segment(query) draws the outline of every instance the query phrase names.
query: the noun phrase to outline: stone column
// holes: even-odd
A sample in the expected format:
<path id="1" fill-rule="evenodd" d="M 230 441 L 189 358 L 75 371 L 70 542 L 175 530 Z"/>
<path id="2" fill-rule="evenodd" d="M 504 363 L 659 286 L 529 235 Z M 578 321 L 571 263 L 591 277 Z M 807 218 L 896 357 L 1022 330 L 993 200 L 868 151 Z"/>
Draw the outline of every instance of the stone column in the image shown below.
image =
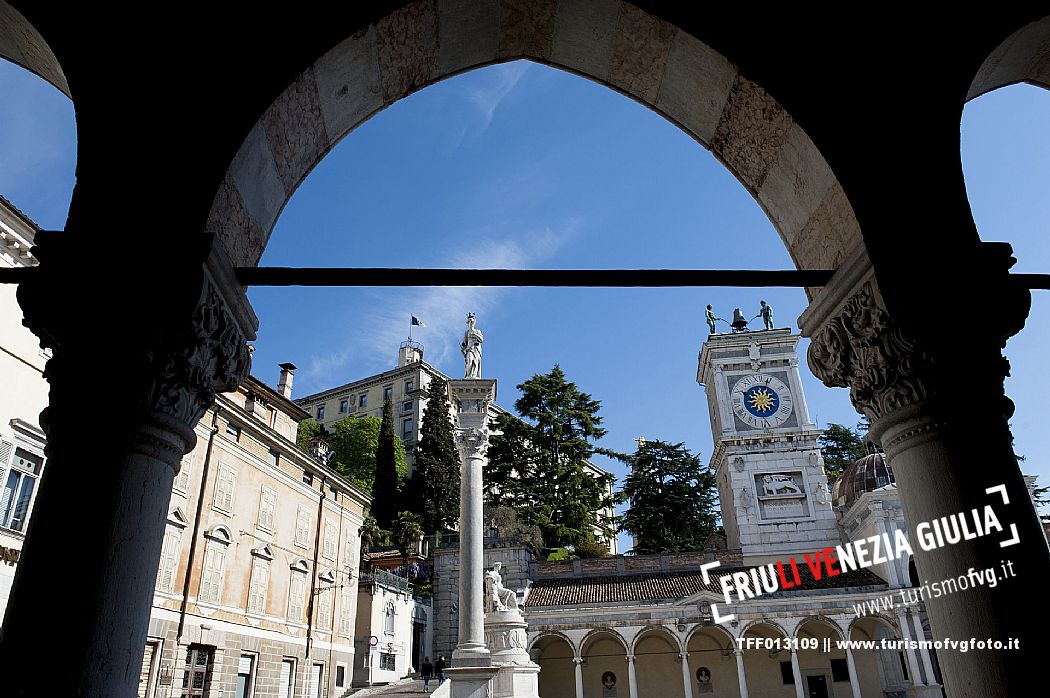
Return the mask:
<path id="1" fill-rule="evenodd" d="M 891 587 L 900 587 L 902 584 L 898 575 L 897 562 L 894 558 L 886 561 L 886 568 L 888 577 L 887 581 Z M 885 524 L 886 512 L 881 509 L 881 502 L 880 507 L 874 514 L 875 518 L 876 530 L 879 537 L 884 540 L 887 533 L 887 528 Z"/>
<path id="2" fill-rule="evenodd" d="M 1020 650 L 983 653 L 979 662 L 961 652 L 944 652 L 940 657 L 947 696 L 1024 694 L 1026 676 L 1041 659 L 1042 629 L 1017 611 L 1017 598 L 1039 580 L 1050 578 L 1050 556 L 1014 454 L 1007 421 L 1014 407 L 1004 393 L 1003 380 L 1009 368 L 1001 353 L 1007 338 L 1022 328 L 1031 294 L 1008 278 L 1010 246 L 986 243 L 975 246 L 970 258 L 953 259 L 949 275 L 966 283 L 931 285 L 916 276 L 888 271 L 878 277 L 862 251 L 843 264 L 799 320 L 803 333 L 812 338 L 808 359 L 814 374 L 828 386 L 848 387 L 854 407 L 872 421 L 872 436 L 882 446 L 894 470 L 920 579 L 936 582 L 1010 561 L 1017 578 L 1003 579 L 994 589 L 982 585 L 925 602 L 936 637 L 1020 639 Z M 983 511 L 990 505 L 1004 531 L 924 551 L 914 536 L 916 525 L 945 517 Z"/>
<path id="3" fill-rule="evenodd" d="M 922 662 L 926 678 L 925 684 L 932 686 L 937 684 L 933 669 L 932 662 L 929 655 L 929 649 L 925 648 L 919 647 L 917 651 Z M 915 637 L 917 641 L 921 641 L 925 640 L 925 634 L 923 630 L 920 617 L 917 608 L 915 611 L 908 614 L 911 621 Z"/>
<path id="4" fill-rule="evenodd" d="M 737 647 L 734 651 L 738 676 L 739 693 L 741 698 L 748 698 L 748 691 L 743 656 L 743 650 Z"/>
<path id="5" fill-rule="evenodd" d="M 584 688 L 582 666 L 584 659 L 577 657 L 573 659 L 575 667 L 575 692 L 576 698 L 584 698 Z"/>
<path id="6" fill-rule="evenodd" d="M 693 680 L 690 670 L 687 652 L 681 652 L 679 656 L 681 660 L 684 691 L 684 698 L 693 698 L 692 684 Z"/>
<path id="7" fill-rule="evenodd" d="M 854 658 L 851 649 L 847 644 L 845 650 L 853 698 L 862 698 L 862 694 Z"/>
<path id="8" fill-rule="evenodd" d="M 36 239 L 41 272 L 18 289 L 26 323 L 54 353 L 44 373 L 50 384 L 50 403 L 40 417 L 47 436 L 47 462 L 10 597 L 0 643 L 5 670 L 4 696 L 70 695 L 96 697 L 135 696 L 173 480 L 183 455 L 195 445 L 194 427 L 217 393 L 234 389 L 249 371 L 248 340 L 253 339 L 257 321 L 220 248 L 202 236 L 147 267 L 105 272 L 85 260 L 97 259 L 96 235 L 43 232 Z M 56 623 L 42 622 L 53 608 L 66 608 Z"/>
<path id="9" fill-rule="evenodd" d="M 795 688 L 796 698 L 806 698 L 806 691 L 803 685 L 802 677 L 797 655 L 797 651 L 794 649 L 790 649 L 790 658 L 794 682 Z"/>
<path id="10" fill-rule="evenodd" d="M 483 476 L 488 439 L 487 424 L 487 406 L 495 397 L 496 385 L 493 379 L 462 379 L 449 382 L 458 413 L 459 426 L 456 436 L 461 458 L 460 580 L 459 600 L 459 634 L 457 647 L 453 653 L 454 666 L 490 666 L 491 656 L 485 644 L 483 592 L 484 567 Z"/>
<path id="11" fill-rule="evenodd" d="M 627 656 L 629 689 L 629 698 L 640 698 L 638 691 L 636 668 L 636 656 L 632 654 Z"/>
<path id="12" fill-rule="evenodd" d="M 914 649 L 911 645 L 911 632 L 910 625 L 908 621 L 907 611 L 897 613 L 897 619 L 901 629 L 901 636 L 906 644 L 905 650 L 911 682 L 915 687 L 925 686 Z"/>

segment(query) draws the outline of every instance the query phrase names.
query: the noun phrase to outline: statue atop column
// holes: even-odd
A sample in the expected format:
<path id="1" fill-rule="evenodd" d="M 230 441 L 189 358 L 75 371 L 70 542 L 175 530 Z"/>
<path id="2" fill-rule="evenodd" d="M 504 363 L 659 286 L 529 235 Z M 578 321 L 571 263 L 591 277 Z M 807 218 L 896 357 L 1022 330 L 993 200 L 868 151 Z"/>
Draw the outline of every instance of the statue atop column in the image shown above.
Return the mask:
<path id="1" fill-rule="evenodd" d="M 481 377 L 482 344 L 484 340 L 483 333 L 475 328 L 476 319 L 475 314 L 472 312 L 467 314 L 467 329 L 461 343 L 461 352 L 464 356 L 465 366 L 464 379 L 477 379 Z"/>
<path id="2" fill-rule="evenodd" d="M 709 333 L 713 335 L 716 333 L 716 327 L 715 323 L 718 318 L 713 310 L 712 305 L 708 304 L 706 308 L 705 315 L 706 322 L 709 328 Z"/>
<path id="3" fill-rule="evenodd" d="M 759 314 L 763 321 L 765 330 L 770 330 L 774 328 L 773 313 L 773 308 L 762 299 L 760 302 L 760 312 Z"/>

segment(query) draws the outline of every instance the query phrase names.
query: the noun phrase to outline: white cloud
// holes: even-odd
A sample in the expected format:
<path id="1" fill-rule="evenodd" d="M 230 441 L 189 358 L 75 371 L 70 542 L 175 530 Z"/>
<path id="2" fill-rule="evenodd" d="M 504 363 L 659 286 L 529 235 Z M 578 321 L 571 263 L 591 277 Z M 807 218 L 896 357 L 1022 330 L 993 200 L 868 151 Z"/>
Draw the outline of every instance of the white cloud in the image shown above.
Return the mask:
<path id="1" fill-rule="evenodd" d="M 422 287 L 399 289 L 376 289 L 370 294 L 373 300 L 370 309 L 361 315 L 344 340 L 347 350 L 310 357 L 306 374 L 309 383 L 322 389 L 338 384 L 337 374 L 353 359 L 355 368 L 363 374 L 392 369 L 398 345 L 408 336 L 410 315 L 415 315 L 427 325 L 424 329 L 414 328 L 414 337 L 425 345 L 426 361 L 455 373 L 460 360 L 459 345 L 465 326 L 466 313 L 473 312 L 478 315 L 480 328 L 484 329 L 485 318 L 495 314 L 508 289 L 496 287 Z M 450 253 L 445 264 L 452 268 L 533 268 L 551 258 L 582 225 L 581 218 L 570 218 L 557 229 L 546 228 L 521 235 L 517 239 L 489 237 L 473 241 Z"/>
<path id="2" fill-rule="evenodd" d="M 478 109 L 482 118 L 480 132 L 484 132 L 491 123 L 497 109 L 502 101 L 510 94 L 529 68 L 530 64 L 526 61 L 516 61 L 494 66 L 483 73 L 485 84 L 472 85 L 466 89 L 466 96 Z"/>

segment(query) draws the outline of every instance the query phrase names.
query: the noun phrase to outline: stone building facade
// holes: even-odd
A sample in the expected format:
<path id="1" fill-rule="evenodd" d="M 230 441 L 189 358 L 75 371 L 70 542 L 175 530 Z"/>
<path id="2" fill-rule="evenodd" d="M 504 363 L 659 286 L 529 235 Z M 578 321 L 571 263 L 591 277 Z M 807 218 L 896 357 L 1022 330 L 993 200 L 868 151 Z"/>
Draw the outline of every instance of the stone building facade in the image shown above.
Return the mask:
<path id="1" fill-rule="evenodd" d="M 47 385 L 42 376 L 50 352 L 41 349 L 38 339 L 21 323 L 22 314 L 16 299 L 14 286 L 0 284 L 0 417 L 0 621 L 1 623 L 45 463 L 44 451 L 45 437 L 39 425 L 39 414 L 48 403 Z M 39 264 L 30 251 L 37 229 L 36 224 L 4 198 L 0 196 L 0 268 L 30 268 Z"/>
<path id="2" fill-rule="evenodd" d="M 220 394 L 197 426 L 197 446 L 185 456 L 172 493 L 138 694 L 145 698 L 168 698 L 178 696 L 267 696 L 316 698 L 341 695 L 350 689 L 355 657 L 354 639 L 359 582 L 359 530 L 370 498 L 295 444 L 297 424 L 308 415 L 285 396 L 249 376 L 236 392 Z"/>

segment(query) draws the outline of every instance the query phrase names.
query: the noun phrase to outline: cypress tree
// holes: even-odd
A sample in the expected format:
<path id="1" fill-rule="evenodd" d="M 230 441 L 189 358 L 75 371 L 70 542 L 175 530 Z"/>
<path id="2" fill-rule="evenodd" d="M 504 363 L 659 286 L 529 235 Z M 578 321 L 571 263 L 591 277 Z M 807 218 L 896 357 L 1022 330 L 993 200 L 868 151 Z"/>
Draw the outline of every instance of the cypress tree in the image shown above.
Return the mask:
<path id="1" fill-rule="evenodd" d="M 454 439 L 447 393 L 447 382 L 440 378 L 434 378 L 430 384 L 427 392 L 428 402 L 424 412 L 420 429 L 420 439 L 416 449 L 416 466 L 413 489 L 417 496 L 416 509 L 421 514 L 424 530 L 429 533 L 454 529 L 459 519 L 460 457 Z"/>
<path id="2" fill-rule="evenodd" d="M 397 465 L 397 442 L 399 438 L 395 432 L 392 403 L 388 397 L 384 404 L 376 457 L 376 468 L 375 479 L 372 489 L 373 502 L 371 512 L 380 527 L 384 529 L 390 528 L 400 508 L 398 487 L 399 481 Z"/>

